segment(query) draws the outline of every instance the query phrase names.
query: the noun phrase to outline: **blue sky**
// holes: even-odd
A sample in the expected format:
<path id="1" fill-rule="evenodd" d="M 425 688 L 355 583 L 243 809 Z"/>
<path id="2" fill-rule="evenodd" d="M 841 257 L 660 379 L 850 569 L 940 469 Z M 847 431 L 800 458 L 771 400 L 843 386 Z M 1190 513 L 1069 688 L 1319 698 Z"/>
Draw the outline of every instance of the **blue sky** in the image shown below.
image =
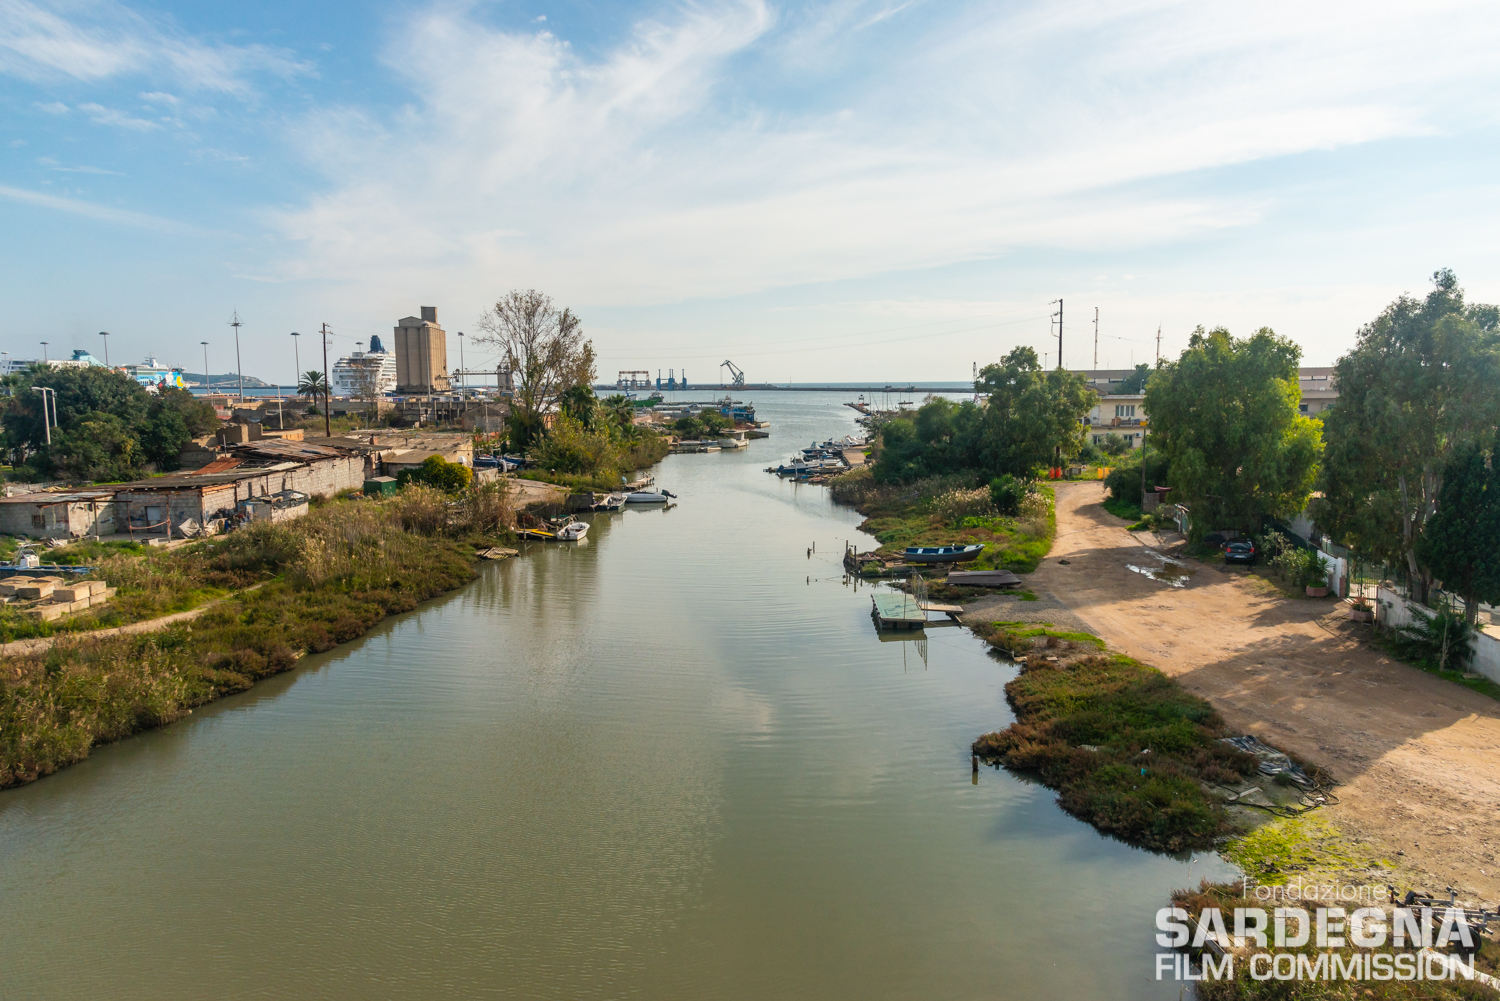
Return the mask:
<path id="1" fill-rule="evenodd" d="M 1197 323 L 1245 333 L 1266 324 L 1302 343 L 1308 364 L 1331 364 L 1362 323 L 1403 290 L 1421 294 L 1433 269 L 1452 266 L 1474 300 L 1499 301 L 1496 103 L 1500 17 L 1483 3 L 1321 4 L 845 2 L 595 3 L 207 4 L 0 0 L 0 250 L 6 305 L 0 340 L 14 358 L 97 347 L 107 329 L 114 363 L 146 354 L 197 370 L 206 339 L 214 371 L 231 368 L 230 312 L 239 310 L 245 371 L 274 381 L 293 378 L 291 332 L 331 325 L 337 354 L 430 304 L 452 335 L 509 288 L 540 287 L 581 314 L 608 379 L 620 368 L 678 368 L 709 381 L 727 356 L 757 381 L 957 379 L 1021 343 L 1056 356 L 1048 302 L 1064 297 L 1066 364 L 1092 365 L 1096 306 L 1101 366 L 1151 359 L 1158 324 L 1165 353 L 1179 351 Z"/>

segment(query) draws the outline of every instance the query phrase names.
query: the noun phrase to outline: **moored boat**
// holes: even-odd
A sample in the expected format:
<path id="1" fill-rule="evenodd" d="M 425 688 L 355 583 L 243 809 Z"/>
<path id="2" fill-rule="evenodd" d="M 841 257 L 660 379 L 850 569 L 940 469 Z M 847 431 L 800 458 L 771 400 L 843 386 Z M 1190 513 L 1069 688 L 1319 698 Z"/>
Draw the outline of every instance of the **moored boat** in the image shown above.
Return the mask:
<path id="1" fill-rule="evenodd" d="M 588 523 L 580 521 L 571 521 L 557 531 L 556 538 L 560 541 L 582 541 L 585 537 L 589 528 Z"/>
<path id="2" fill-rule="evenodd" d="M 934 563 L 961 562 L 976 559 L 985 549 L 983 543 L 963 546 L 921 547 L 907 547 L 903 555 L 907 563 Z"/>

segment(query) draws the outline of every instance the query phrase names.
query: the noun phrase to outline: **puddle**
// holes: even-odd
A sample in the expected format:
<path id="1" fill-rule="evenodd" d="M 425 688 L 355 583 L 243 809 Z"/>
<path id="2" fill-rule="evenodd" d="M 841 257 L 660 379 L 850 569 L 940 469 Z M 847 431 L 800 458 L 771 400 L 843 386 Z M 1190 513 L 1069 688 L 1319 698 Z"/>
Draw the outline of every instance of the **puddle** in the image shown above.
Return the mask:
<path id="1" fill-rule="evenodd" d="M 1160 561 L 1160 565 L 1151 567 L 1127 564 L 1129 570 L 1173 587 L 1184 587 L 1196 570 L 1180 563 L 1175 562 L 1157 553 L 1148 551 Z"/>

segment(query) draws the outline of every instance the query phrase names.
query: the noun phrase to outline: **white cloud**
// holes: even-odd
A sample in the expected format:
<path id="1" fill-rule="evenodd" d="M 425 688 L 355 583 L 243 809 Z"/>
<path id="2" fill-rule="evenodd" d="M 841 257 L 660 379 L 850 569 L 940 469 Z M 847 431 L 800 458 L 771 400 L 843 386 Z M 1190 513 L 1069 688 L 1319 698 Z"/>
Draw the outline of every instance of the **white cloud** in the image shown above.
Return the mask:
<path id="1" fill-rule="evenodd" d="M 69 109 L 67 105 L 61 102 L 50 102 L 46 103 L 39 103 L 36 105 L 38 109 L 47 113 L 60 115 L 68 113 Z"/>
<path id="2" fill-rule="evenodd" d="M 1467 114 L 1493 115 L 1481 105 L 1496 76 L 1485 53 L 1499 39 L 1495 26 L 1475 28 L 1455 44 L 1451 15 L 1488 25 L 1478 4 L 1451 4 L 1448 19 L 1401 6 L 1365 8 L 1357 22 L 1332 9 L 1287 5 L 1250 8 L 1155 3 L 959 8 L 886 49 L 863 53 L 871 66 L 850 84 L 814 88 L 799 106 L 762 97 L 744 62 L 751 58 L 769 93 L 792 86 L 809 61 L 809 27 L 791 24 L 778 33 L 771 9 L 749 0 L 681 9 L 671 21 L 643 21 L 616 50 L 585 60 L 557 35 L 494 31 L 451 6 L 428 9 L 399 30 L 387 62 L 408 83 L 414 102 L 394 115 L 347 107 L 313 114 L 294 138 L 330 176 L 326 192 L 271 221 L 303 251 L 273 271 L 287 278 L 323 277 L 370 287 L 441 282 L 444 288 L 486 289 L 496 280 L 568 291 L 575 302 L 660 302 L 944 265 L 1028 246 L 1109 249 L 1172 241 L 1249 225 L 1265 217 L 1267 198 L 1181 184 L 1192 173 L 1443 130 Z M 854 29 L 893 7 L 850 3 L 816 33 L 824 62 L 839 63 L 872 35 Z"/>
<path id="3" fill-rule="evenodd" d="M 126 176 L 121 172 L 87 165 L 70 167 L 54 165 L 49 167 L 50 170 L 61 172 L 100 175 Z"/>
<path id="4" fill-rule="evenodd" d="M 113 0 L 81 0 L 75 3 L 50 3 L 37 0 L 0 0 L 0 72 L 35 82 L 69 78 L 82 81 L 97 81 L 127 74 L 168 76 L 193 89 L 240 95 L 252 93 L 246 75 L 256 71 L 286 77 L 313 73 L 313 67 L 286 50 L 259 45 L 239 46 L 205 44 L 182 33 L 168 22 L 148 19 Z"/>
<path id="5" fill-rule="evenodd" d="M 127 113 L 94 103 L 78 105 L 78 110 L 87 114 L 94 123 L 140 131 L 149 131 L 161 128 L 160 124 L 149 120 L 132 117 Z"/>
<path id="6" fill-rule="evenodd" d="M 147 229 L 184 234 L 200 233 L 196 228 L 171 220 L 136 212 L 102 206 L 78 199 L 58 196 L 0 185 L 0 197 L 25 204 L 34 205 L 109 222 Z"/>

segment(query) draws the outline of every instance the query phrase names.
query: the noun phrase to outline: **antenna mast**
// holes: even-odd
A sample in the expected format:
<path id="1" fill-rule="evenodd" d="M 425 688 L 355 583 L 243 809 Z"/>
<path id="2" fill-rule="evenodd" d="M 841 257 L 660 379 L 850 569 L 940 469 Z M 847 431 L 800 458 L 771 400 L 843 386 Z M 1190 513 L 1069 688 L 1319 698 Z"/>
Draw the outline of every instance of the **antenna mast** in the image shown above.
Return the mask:
<path id="1" fill-rule="evenodd" d="M 1096 305 L 1094 323 L 1094 359 L 1093 366 L 1097 371 L 1098 365 L 1098 336 L 1099 310 Z"/>
<path id="2" fill-rule="evenodd" d="M 239 384 L 239 401 L 243 404 L 244 397 L 243 390 L 244 386 L 243 375 L 238 336 L 238 331 L 242 324 L 238 317 L 236 308 L 229 324 L 234 330 L 236 349 L 236 359 Z"/>

